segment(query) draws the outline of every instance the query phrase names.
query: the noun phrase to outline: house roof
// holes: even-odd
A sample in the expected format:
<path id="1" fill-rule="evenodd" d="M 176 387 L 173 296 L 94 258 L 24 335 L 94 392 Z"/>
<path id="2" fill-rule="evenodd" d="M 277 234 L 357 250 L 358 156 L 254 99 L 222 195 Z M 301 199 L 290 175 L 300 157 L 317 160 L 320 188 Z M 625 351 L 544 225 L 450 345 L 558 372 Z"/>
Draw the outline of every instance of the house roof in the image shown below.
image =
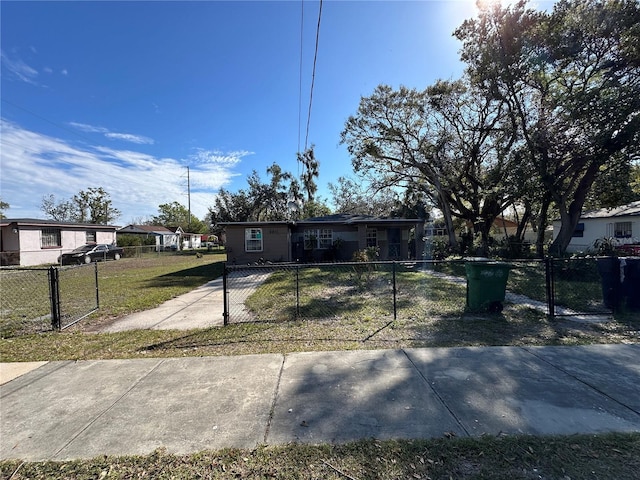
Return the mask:
<path id="1" fill-rule="evenodd" d="M 230 225 L 245 226 L 288 225 L 297 226 L 324 224 L 337 224 L 344 225 L 367 224 L 378 224 L 412 225 L 424 221 L 419 219 L 394 218 L 384 217 L 376 217 L 367 215 L 347 214 L 334 214 L 331 215 L 316 217 L 295 221 L 260 221 L 238 222 L 222 222 L 218 224 L 224 226 Z"/>
<path id="2" fill-rule="evenodd" d="M 245 226 L 252 225 L 256 226 L 277 225 L 292 225 L 296 222 L 288 221 L 249 221 L 245 222 L 221 222 L 217 224 L 222 226 L 233 225 L 240 225 Z"/>
<path id="3" fill-rule="evenodd" d="M 628 216 L 640 216 L 640 201 L 636 201 L 625 205 L 608 209 L 604 208 L 585 212 L 581 215 L 580 219 L 591 218 L 604 218 Z"/>
<path id="4" fill-rule="evenodd" d="M 331 215 L 311 218 L 297 221 L 296 224 L 301 225 L 323 223 L 342 224 L 346 225 L 355 224 L 409 224 L 413 225 L 424 220 L 416 219 L 384 217 L 376 217 L 368 215 L 348 214 L 335 214 Z"/>
<path id="5" fill-rule="evenodd" d="M 499 217 L 501 218 L 496 218 L 494 221 L 493 226 L 497 228 L 517 228 L 518 224 L 515 222 L 511 220 L 507 219 L 503 217 Z"/>
<path id="6" fill-rule="evenodd" d="M 9 225 L 22 226 L 51 226 L 75 228 L 90 229 L 117 230 L 118 226 L 88 223 L 66 222 L 62 222 L 50 219 L 43 219 L 23 218 L 9 219 L 0 219 L 0 227 L 11 226 Z"/>
<path id="7" fill-rule="evenodd" d="M 145 225 L 128 225 L 118 230 L 118 233 L 145 234 L 167 235 L 171 235 L 175 234 L 175 232 L 163 226 Z"/>

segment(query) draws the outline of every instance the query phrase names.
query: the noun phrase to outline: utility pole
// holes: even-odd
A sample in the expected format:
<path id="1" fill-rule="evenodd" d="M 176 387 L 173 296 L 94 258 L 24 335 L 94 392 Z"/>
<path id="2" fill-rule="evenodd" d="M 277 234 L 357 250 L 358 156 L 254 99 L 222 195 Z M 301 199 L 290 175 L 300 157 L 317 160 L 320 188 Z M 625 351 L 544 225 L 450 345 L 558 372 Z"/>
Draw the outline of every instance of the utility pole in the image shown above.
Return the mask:
<path id="1" fill-rule="evenodd" d="M 188 165 L 187 168 L 187 178 L 188 198 L 188 216 L 189 214 L 188 221 L 188 228 L 189 234 L 191 231 L 191 211 L 190 190 L 190 169 Z"/>

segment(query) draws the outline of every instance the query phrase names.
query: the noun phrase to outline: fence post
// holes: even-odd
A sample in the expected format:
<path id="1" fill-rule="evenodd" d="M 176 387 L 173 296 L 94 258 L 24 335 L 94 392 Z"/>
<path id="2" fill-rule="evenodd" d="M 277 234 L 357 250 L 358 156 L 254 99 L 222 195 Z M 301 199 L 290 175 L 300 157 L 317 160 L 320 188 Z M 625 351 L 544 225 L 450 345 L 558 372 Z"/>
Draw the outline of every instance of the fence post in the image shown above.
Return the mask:
<path id="1" fill-rule="evenodd" d="M 98 272 L 98 266 L 97 262 L 94 262 L 95 281 L 96 299 L 96 308 L 100 307 L 99 293 Z"/>
<path id="2" fill-rule="evenodd" d="M 545 277 L 546 289 L 547 303 L 548 313 L 551 319 L 554 319 L 555 315 L 555 284 L 554 286 L 555 279 L 553 263 L 553 257 L 549 256 L 545 256 Z"/>
<path id="3" fill-rule="evenodd" d="M 53 266 L 49 268 L 50 293 L 51 313 L 52 330 L 61 330 L 60 299 L 59 284 L 59 273 L 57 268 Z"/>
<path id="4" fill-rule="evenodd" d="M 296 270 L 296 318 L 297 320 L 300 316 L 300 302 L 299 281 L 299 265 L 296 265 L 295 272 Z"/>
<path id="5" fill-rule="evenodd" d="M 397 299 L 396 278 L 396 261 L 394 261 L 392 265 L 393 290 L 393 314 L 394 322 L 397 318 Z"/>
<path id="6" fill-rule="evenodd" d="M 229 318 L 228 297 L 229 293 L 228 292 L 228 270 L 227 265 L 225 262 L 223 265 L 223 326 L 227 326 L 229 322 Z"/>

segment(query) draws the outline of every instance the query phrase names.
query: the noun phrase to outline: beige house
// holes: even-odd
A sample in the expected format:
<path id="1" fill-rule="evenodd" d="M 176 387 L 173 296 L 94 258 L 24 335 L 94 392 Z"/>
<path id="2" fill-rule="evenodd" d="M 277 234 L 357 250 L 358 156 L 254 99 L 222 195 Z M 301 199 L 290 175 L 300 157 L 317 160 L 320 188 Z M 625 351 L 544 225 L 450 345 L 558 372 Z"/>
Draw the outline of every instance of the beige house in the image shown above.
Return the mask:
<path id="1" fill-rule="evenodd" d="M 35 219 L 1 219 L 0 224 L 0 258 L 2 266 L 31 266 L 57 263 L 60 255 L 83 245 L 92 243 L 107 244 L 116 244 L 116 226 L 89 224 L 82 224 Z"/>

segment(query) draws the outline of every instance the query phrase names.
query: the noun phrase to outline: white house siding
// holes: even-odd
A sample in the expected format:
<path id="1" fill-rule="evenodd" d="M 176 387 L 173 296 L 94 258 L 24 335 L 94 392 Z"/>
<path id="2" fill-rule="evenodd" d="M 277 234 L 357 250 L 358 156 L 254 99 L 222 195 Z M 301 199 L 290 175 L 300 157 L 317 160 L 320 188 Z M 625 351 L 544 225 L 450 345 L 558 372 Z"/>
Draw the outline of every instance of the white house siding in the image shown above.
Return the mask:
<path id="1" fill-rule="evenodd" d="M 60 255 L 87 243 L 87 231 L 95 232 L 95 242 L 110 244 L 116 241 L 115 229 L 108 231 L 103 231 L 92 228 L 84 228 L 76 226 L 66 226 L 62 224 L 24 225 L 19 224 L 15 234 L 12 226 L 2 226 L 2 244 L 3 252 L 19 252 L 19 266 L 33 266 L 57 263 Z M 60 229 L 61 247 L 41 248 L 41 231 L 45 229 Z"/>
<path id="2" fill-rule="evenodd" d="M 632 228 L 632 238 L 616 238 L 619 244 L 639 243 L 640 239 L 640 216 L 621 216 L 619 217 L 595 218 L 581 218 L 578 222 L 584 224 L 581 237 L 572 237 L 566 251 L 571 253 L 588 251 L 593 248 L 595 242 L 599 239 L 614 236 L 613 230 L 616 223 L 631 222 Z M 553 238 L 555 241 L 560 229 L 561 221 L 553 221 Z"/>

